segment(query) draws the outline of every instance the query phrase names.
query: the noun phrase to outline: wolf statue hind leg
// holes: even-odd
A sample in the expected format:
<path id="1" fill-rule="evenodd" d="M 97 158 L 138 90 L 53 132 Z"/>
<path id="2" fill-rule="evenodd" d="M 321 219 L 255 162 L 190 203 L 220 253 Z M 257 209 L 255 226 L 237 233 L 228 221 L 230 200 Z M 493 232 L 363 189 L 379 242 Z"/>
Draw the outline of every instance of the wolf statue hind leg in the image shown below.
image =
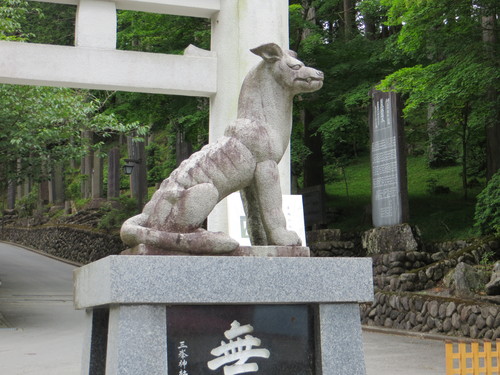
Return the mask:
<path id="1" fill-rule="evenodd" d="M 203 183 L 191 187 L 185 190 L 179 200 L 180 204 L 174 205 L 167 220 L 166 229 L 171 232 L 182 233 L 190 232 L 200 228 L 202 224 L 219 200 L 219 193 L 216 187 L 210 183 Z"/>
<path id="2" fill-rule="evenodd" d="M 270 160 L 257 164 L 255 174 L 254 185 L 256 202 L 247 202 L 248 207 L 259 207 L 260 211 L 260 218 L 261 222 L 257 219 L 249 223 L 249 225 L 256 225 L 258 228 L 249 228 L 249 232 L 257 233 L 262 231 L 261 226 L 265 230 L 267 245 L 288 246 L 301 246 L 301 241 L 297 233 L 286 229 L 286 220 L 282 210 L 282 196 L 279 181 L 279 172 L 277 162 Z"/>

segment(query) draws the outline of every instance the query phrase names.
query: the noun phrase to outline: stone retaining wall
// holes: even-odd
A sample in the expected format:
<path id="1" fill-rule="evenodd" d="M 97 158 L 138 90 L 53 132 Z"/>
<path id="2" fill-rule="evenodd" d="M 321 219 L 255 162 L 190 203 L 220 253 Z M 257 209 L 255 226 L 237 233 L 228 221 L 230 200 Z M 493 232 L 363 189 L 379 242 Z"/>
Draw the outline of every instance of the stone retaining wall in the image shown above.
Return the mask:
<path id="1" fill-rule="evenodd" d="M 309 231 L 306 233 L 307 237 L 307 243 L 311 250 L 312 256 L 321 257 L 361 257 L 366 256 L 366 252 L 361 245 L 361 237 L 359 233 L 351 233 L 343 232 L 338 229 L 322 229 L 324 230 Z"/>
<path id="2" fill-rule="evenodd" d="M 409 293 L 376 292 L 373 304 L 362 304 L 361 309 L 362 323 L 369 326 L 376 326 L 420 332 L 469 337 L 475 339 L 495 339 L 500 338 L 500 306 L 487 303 L 481 303 L 470 301 Z"/>
<path id="3" fill-rule="evenodd" d="M 0 227 L 0 240 L 16 243 L 34 248 L 55 256 L 84 264 L 92 262 L 109 255 L 118 254 L 126 248 L 123 244 L 119 236 L 100 232 L 95 230 L 87 230 L 70 226 L 42 226 L 33 228 L 11 227 Z"/>
<path id="4" fill-rule="evenodd" d="M 375 286 L 381 290 L 390 291 L 414 291 L 430 289 L 436 286 L 448 272 L 462 262 L 473 265 L 480 264 L 484 254 L 490 252 L 495 252 L 499 250 L 500 244 L 494 239 L 488 240 L 477 240 L 471 243 L 461 243 L 459 247 L 452 246 L 450 250 L 446 252 L 442 251 L 433 253 L 425 253 L 427 258 L 434 262 L 423 267 L 410 269 L 400 274 L 377 274 L 374 269 Z M 443 245 L 432 245 L 438 247 L 443 247 Z M 442 259 L 437 261 L 434 259 Z"/>

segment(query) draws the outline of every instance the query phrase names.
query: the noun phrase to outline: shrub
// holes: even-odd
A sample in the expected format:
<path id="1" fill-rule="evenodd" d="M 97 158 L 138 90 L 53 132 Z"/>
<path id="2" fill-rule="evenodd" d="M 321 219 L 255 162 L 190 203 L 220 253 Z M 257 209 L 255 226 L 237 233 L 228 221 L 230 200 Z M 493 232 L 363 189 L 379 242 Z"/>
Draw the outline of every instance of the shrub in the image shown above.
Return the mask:
<path id="1" fill-rule="evenodd" d="M 478 228 L 481 234 L 493 234 L 500 235 L 500 171 L 497 171 L 492 177 L 485 188 L 477 197 L 477 201 L 474 220 L 475 222 L 475 227 Z"/>
<path id="2" fill-rule="evenodd" d="M 137 200 L 133 198 L 126 196 L 119 196 L 121 197 L 112 200 L 113 202 L 101 208 L 101 209 L 107 211 L 100 220 L 98 224 L 98 228 L 104 230 L 111 230 L 120 228 L 123 222 L 127 219 L 137 214 L 138 212 L 138 207 Z"/>
<path id="3" fill-rule="evenodd" d="M 27 217 L 32 216 L 33 212 L 37 207 L 38 199 L 38 189 L 34 188 L 30 193 L 24 196 L 16 201 L 15 208 L 18 213 L 20 217 Z"/>
<path id="4" fill-rule="evenodd" d="M 426 180 L 427 185 L 426 189 L 428 193 L 432 195 L 447 194 L 451 193 L 451 191 L 449 187 L 437 184 L 437 179 L 433 177 L 430 178 Z"/>

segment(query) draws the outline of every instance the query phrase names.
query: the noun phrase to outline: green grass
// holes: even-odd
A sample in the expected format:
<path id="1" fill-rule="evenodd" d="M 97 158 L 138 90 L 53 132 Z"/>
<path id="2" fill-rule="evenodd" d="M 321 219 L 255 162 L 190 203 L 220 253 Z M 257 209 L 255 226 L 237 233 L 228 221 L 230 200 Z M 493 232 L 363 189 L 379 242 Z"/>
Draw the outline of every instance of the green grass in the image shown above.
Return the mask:
<path id="1" fill-rule="evenodd" d="M 409 157 L 407 161 L 410 224 L 417 225 L 422 232 L 423 238 L 428 241 L 439 241 L 468 238 L 477 234 L 472 228 L 475 205 L 475 197 L 481 190 L 483 186 L 475 187 L 469 190 L 469 199 L 465 201 L 460 173 L 462 167 L 456 166 L 437 169 L 428 168 L 425 157 Z M 346 175 L 349 195 L 346 191 L 345 183 L 343 179 L 327 185 L 326 190 L 329 198 L 328 205 L 333 214 L 333 220 L 328 226 L 348 231 L 357 231 L 369 229 L 371 225 L 371 221 L 365 213 L 371 202 L 371 184 L 369 155 L 354 160 L 346 169 Z M 430 178 L 435 179 L 436 184 L 450 188 L 451 192 L 447 194 L 432 194 L 428 192 Z"/>

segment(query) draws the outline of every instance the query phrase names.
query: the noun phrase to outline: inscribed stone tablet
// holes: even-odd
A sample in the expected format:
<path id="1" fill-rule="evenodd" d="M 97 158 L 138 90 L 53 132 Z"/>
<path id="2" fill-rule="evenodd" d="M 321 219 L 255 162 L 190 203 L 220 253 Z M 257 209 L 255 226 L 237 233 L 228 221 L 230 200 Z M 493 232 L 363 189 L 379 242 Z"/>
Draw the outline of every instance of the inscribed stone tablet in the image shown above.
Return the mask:
<path id="1" fill-rule="evenodd" d="M 223 306 L 175 306 L 167 307 L 168 373 L 188 375 L 223 375 L 225 365 L 228 373 L 244 373 L 255 372 L 259 374 L 288 375 L 314 375 L 314 356 L 313 313 L 310 307 L 305 305 L 225 305 Z M 245 372 L 232 372 L 246 370 Z"/>
<path id="2" fill-rule="evenodd" d="M 375 227 L 396 225 L 408 221 L 408 205 L 404 132 L 402 124 L 400 99 L 397 94 L 392 92 L 387 93 L 374 90 L 372 94 L 372 102 L 370 127 L 371 139 L 372 199 L 372 220 Z"/>

